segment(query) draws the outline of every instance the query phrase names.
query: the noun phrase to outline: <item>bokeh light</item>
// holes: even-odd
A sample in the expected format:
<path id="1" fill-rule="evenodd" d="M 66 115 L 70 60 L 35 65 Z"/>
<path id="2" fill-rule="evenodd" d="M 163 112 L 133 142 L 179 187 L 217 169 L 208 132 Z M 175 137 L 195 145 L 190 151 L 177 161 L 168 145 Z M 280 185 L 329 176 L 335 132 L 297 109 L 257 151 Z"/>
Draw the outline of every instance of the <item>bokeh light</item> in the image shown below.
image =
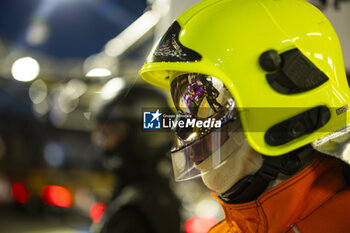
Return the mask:
<path id="1" fill-rule="evenodd" d="M 196 216 L 191 218 L 190 218 L 186 221 L 185 226 L 185 233 L 207 233 L 216 223 L 217 225 L 217 220 L 215 217 L 211 216 Z"/>
<path id="2" fill-rule="evenodd" d="M 39 63 L 34 59 L 30 57 L 24 57 L 17 60 L 13 63 L 11 71 L 12 75 L 16 80 L 24 82 L 28 82 L 33 80 L 39 75 L 40 69 Z"/>
<path id="3" fill-rule="evenodd" d="M 43 191 L 42 198 L 43 200 L 46 204 L 64 208 L 68 208 L 72 206 L 73 200 L 71 192 L 68 189 L 61 186 L 53 185 L 49 185 L 45 186 Z"/>
<path id="4" fill-rule="evenodd" d="M 58 167 L 63 164 L 64 158 L 64 151 L 62 147 L 62 146 L 55 142 L 50 142 L 46 144 L 44 150 L 44 156 L 45 160 L 50 166 L 54 167 Z"/>
<path id="5" fill-rule="evenodd" d="M 90 208 L 90 216 L 92 220 L 96 223 L 98 223 L 102 217 L 105 211 L 106 207 L 106 205 L 102 203 L 97 203 L 93 204 Z"/>
<path id="6" fill-rule="evenodd" d="M 13 197 L 16 202 L 23 204 L 27 203 L 28 199 L 28 193 L 27 189 L 23 184 L 19 183 L 13 183 L 11 187 Z"/>
<path id="7" fill-rule="evenodd" d="M 39 80 L 35 80 L 31 85 L 29 89 L 29 96 L 31 100 L 34 104 L 38 104 L 45 100 L 48 94 L 48 91 L 47 86 L 43 80 L 37 79 Z"/>
<path id="8" fill-rule="evenodd" d="M 125 82 L 123 79 L 119 78 L 114 78 L 110 80 L 109 80 L 103 87 L 101 91 L 101 95 L 102 99 L 109 100 L 107 99 L 111 99 L 125 86 Z"/>
<path id="9" fill-rule="evenodd" d="M 86 77 L 107 77 L 111 75 L 111 71 L 107 69 L 103 68 L 95 68 L 91 70 L 86 74 Z"/>

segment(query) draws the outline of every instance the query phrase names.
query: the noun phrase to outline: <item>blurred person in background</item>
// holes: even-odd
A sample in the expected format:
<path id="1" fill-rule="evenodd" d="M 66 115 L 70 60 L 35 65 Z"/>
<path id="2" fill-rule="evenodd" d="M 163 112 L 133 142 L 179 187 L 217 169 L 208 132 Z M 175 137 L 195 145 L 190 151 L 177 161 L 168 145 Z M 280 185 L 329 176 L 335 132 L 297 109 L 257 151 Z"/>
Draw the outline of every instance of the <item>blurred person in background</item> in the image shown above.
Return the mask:
<path id="1" fill-rule="evenodd" d="M 115 97 L 108 102 L 101 105 L 95 117 L 96 125 L 92 134 L 94 144 L 103 151 L 105 168 L 116 173 L 116 183 L 112 199 L 108 205 L 100 222 L 92 226 L 92 232 L 109 233 L 177 233 L 180 229 L 179 201 L 170 188 L 168 178 L 161 174 L 161 168 L 167 165 L 164 155 L 168 152 L 172 142 L 169 132 L 158 133 L 146 132 L 142 130 L 142 116 L 141 112 L 143 107 L 168 106 L 163 94 L 144 85 L 137 84 L 133 86 L 127 86 L 118 91 Z"/>
<path id="2" fill-rule="evenodd" d="M 147 82 L 170 91 L 178 112 L 175 121 L 176 144 L 172 152 L 173 166 L 176 180 L 186 180 L 200 176 L 207 187 L 214 191 L 225 212 L 225 219 L 209 231 L 211 232 L 267 232 L 272 233 L 291 232 L 339 233 L 350 232 L 348 217 L 350 213 L 350 202 L 349 171 L 350 155 L 349 116 L 350 92 L 345 73 L 339 40 L 332 26 L 325 16 L 315 7 L 303 0 L 222 0 L 208 0 L 197 4 L 178 18 L 154 47 L 140 74 Z M 215 122 L 205 127 L 203 122 Z M 194 122 L 190 127 L 187 119 Z"/>

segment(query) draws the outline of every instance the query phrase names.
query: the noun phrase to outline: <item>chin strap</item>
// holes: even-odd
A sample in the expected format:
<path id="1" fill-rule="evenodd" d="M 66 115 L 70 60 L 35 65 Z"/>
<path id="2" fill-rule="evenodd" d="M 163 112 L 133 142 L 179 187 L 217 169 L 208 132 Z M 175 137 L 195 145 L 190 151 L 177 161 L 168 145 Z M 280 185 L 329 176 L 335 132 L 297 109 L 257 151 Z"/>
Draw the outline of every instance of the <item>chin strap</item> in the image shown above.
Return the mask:
<path id="1" fill-rule="evenodd" d="M 302 163 L 298 156 L 301 149 L 299 149 L 284 155 L 275 157 L 262 155 L 263 159 L 263 165 L 254 175 L 250 175 L 245 177 L 239 181 L 231 188 L 226 192 L 220 195 L 220 198 L 227 203 L 235 204 L 248 202 L 252 201 L 256 199 L 265 191 L 268 186 L 270 182 L 276 179 L 279 173 L 282 173 L 286 175 L 292 175 L 296 173 L 302 167 Z"/>

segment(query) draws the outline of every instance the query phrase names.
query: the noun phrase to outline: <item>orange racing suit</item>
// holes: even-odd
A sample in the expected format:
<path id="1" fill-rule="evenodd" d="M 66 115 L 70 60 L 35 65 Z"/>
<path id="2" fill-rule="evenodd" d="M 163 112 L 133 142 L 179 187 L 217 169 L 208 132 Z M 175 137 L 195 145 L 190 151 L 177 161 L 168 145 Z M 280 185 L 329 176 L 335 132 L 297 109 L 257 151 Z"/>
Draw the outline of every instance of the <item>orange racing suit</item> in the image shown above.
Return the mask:
<path id="1" fill-rule="evenodd" d="M 309 165 L 301 171 L 286 181 L 262 194 L 257 200 L 251 202 L 240 204 L 228 204 L 224 202 L 218 197 L 216 197 L 221 204 L 225 213 L 225 219 L 212 228 L 209 232 L 214 233 L 285 233 L 346 233 L 350 232 L 350 188 L 345 181 L 342 164 L 339 160 L 324 155 L 320 155 Z"/>

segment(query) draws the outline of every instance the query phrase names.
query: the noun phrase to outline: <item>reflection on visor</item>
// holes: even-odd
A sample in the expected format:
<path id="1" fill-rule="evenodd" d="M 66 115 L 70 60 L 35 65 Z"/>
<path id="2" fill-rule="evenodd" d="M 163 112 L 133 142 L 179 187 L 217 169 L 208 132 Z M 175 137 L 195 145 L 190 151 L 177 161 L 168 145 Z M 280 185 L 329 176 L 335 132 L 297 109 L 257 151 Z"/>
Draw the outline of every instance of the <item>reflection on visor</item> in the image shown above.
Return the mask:
<path id="1" fill-rule="evenodd" d="M 196 167 L 205 160 L 207 165 L 209 160 L 213 168 L 218 167 L 227 157 L 221 154 L 220 148 L 233 139 L 229 140 L 233 135 L 241 129 L 238 115 L 238 111 L 235 107 L 235 102 L 229 91 L 220 80 L 214 77 L 202 74 L 194 73 L 179 75 L 171 82 L 171 94 L 178 113 L 175 121 L 201 121 L 206 122 L 207 127 L 200 127 L 196 125 L 192 127 L 179 127 L 178 124 L 172 129 L 175 133 L 175 144 L 172 150 L 172 158 L 174 171 L 176 180 L 184 180 L 193 178 L 202 174 Z M 219 121 L 219 128 L 213 126 L 210 122 Z"/>
<path id="2" fill-rule="evenodd" d="M 233 152 L 238 150 L 244 141 L 239 139 L 244 138 L 239 119 L 234 121 L 230 121 L 219 130 L 217 130 L 194 142 L 192 144 L 176 148 L 176 144 L 171 153 L 173 168 L 175 179 L 178 181 L 193 179 L 210 171 L 210 169 L 203 171 L 198 169 L 204 162 L 206 167 L 211 167 L 211 169 L 215 169 L 221 166 Z"/>
<path id="3" fill-rule="evenodd" d="M 230 93 L 221 81 L 214 77 L 196 73 L 190 73 L 188 74 L 180 75 L 172 81 L 171 88 L 172 97 L 176 108 L 177 108 L 178 112 L 176 120 L 178 121 L 185 120 L 220 121 L 221 125 L 225 124 L 229 120 L 237 116 L 239 112 L 235 108 L 235 102 Z M 193 127 L 181 128 L 177 127 L 173 129 L 181 140 L 182 145 L 186 145 L 206 136 L 208 134 L 213 130 L 212 125 L 214 124 L 208 124 L 208 127 Z"/>
<path id="4" fill-rule="evenodd" d="M 172 95 L 176 108 L 184 113 L 190 114 L 198 118 L 204 118 L 214 117 L 218 119 L 218 116 L 222 115 L 223 111 L 227 111 L 227 104 L 229 104 L 229 100 L 232 99 L 230 92 L 226 88 L 221 81 L 214 77 L 201 74 L 192 73 L 188 74 L 185 74 L 178 77 L 172 82 L 171 87 Z"/>

